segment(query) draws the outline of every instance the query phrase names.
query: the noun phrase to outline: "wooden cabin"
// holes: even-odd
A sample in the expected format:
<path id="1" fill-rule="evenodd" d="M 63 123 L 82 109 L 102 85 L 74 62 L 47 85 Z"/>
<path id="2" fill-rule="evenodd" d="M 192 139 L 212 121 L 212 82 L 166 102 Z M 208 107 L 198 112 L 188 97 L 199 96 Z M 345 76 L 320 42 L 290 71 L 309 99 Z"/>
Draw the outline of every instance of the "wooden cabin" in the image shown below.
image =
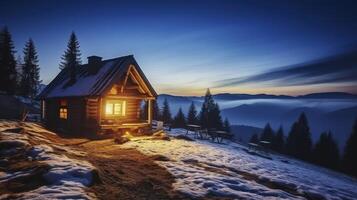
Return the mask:
<path id="1" fill-rule="evenodd" d="M 151 126 L 152 118 L 152 101 L 156 100 L 157 94 L 132 55 L 105 60 L 97 56 L 92 56 L 88 57 L 88 63 L 80 66 L 75 70 L 75 79 L 71 79 L 70 70 L 66 69 L 62 70 L 47 86 L 38 97 L 41 101 L 41 116 L 44 123 L 50 128 L 70 133 L 102 133 L 108 130 L 120 131 L 129 129 L 132 130 L 144 129 Z M 144 102 L 147 103 L 148 113 L 146 119 L 140 119 L 140 110 Z"/>

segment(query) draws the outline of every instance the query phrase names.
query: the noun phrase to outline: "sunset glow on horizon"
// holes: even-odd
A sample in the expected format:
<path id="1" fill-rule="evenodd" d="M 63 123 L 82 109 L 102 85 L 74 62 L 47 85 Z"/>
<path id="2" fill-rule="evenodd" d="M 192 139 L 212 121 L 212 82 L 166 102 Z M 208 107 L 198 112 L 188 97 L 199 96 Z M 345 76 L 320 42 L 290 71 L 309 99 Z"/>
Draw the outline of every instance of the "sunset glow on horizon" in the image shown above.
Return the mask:
<path id="1" fill-rule="evenodd" d="M 60 72 L 58 67 L 71 31 L 75 31 L 79 41 L 83 64 L 87 62 L 86 56 L 97 55 L 107 59 L 132 54 L 135 58 L 158 93 L 191 96 L 203 96 L 207 88 L 211 88 L 212 93 L 233 93 L 295 95 L 322 92 L 344 92 L 357 93 L 357 57 L 357 25 L 357 3 L 353 1 L 340 2 L 328 1 L 303 2 L 299 1 L 189 1 L 184 3 L 180 1 L 118 1 L 39 1 L 1 1 L 0 26 L 7 26 L 12 34 L 17 54 L 22 55 L 23 46 L 30 36 L 34 41 L 39 55 L 41 71 L 41 78 L 46 85 Z M 27 6 L 33 3 L 37 6 Z"/>

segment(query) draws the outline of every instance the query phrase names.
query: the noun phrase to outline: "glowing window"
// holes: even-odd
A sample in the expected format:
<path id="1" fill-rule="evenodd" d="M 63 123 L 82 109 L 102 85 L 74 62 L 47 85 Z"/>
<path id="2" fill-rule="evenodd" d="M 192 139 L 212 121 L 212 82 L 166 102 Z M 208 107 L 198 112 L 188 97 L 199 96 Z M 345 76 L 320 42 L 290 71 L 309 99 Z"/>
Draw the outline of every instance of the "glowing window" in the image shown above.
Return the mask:
<path id="1" fill-rule="evenodd" d="M 107 102 L 106 100 L 105 113 L 106 115 L 111 116 L 125 116 L 125 111 L 126 101 L 112 100 L 108 100 Z"/>
<path id="2" fill-rule="evenodd" d="M 59 115 L 61 119 L 67 119 L 67 115 L 68 117 L 67 112 L 67 108 L 60 108 L 60 110 Z"/>

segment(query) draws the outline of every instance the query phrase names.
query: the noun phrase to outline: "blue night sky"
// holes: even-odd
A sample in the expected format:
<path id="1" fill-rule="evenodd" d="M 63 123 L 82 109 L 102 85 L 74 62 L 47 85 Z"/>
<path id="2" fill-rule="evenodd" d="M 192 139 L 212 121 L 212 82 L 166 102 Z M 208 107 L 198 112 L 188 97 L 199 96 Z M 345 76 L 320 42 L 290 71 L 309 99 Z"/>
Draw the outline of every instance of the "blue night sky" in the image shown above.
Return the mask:
<path id="1" fill-rule="evenodd" d="M 182 95 L 203 95 L 206 88 L 210 87 L 213 93 L 244 93 L 303 94 L 313 92 L 343 91 L 357 93 L 357 4 L 352 1 L 255 1 L 251 0 L 241 1 L 130 1 L 20 1 L 0 1 L 0 26 L 7 26 L 12 34 L 17 53 L 21 55 L 24 44 L 30 36 L 34 41 L 38 51 L 43 82 L 47 84 L 59 71 L 60 58 L 64 51 L 71 31 L 75 31 L 80 43 L 83 63 L 87 62 L 86 56 L 97 55 L 107 59 L 129 54 L 133 54 L 158 93 L 166 93 Z"/>

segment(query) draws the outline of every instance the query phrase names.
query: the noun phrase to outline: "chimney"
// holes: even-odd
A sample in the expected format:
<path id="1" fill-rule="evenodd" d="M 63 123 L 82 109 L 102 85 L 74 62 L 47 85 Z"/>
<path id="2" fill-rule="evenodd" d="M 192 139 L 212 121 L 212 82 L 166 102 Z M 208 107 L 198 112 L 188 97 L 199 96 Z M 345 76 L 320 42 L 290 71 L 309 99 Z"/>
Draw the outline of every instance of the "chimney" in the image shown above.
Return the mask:
<path id="1" fill-rule="evenodd" d="M 96 56 L 95 55 L 87 57 L 88 61 L 89 66 L 90 65 L 94 64 L 95 65 L 101 62 L 102 61 L 102 57 Z"/>
<path id="2" fill-rule="evenodd" d="M 94 56 L 91 56 L 87 57 L 88 61 L 88 65 L 89 69 L 88 68 L 88 73 L 92 75 L 97 73 L 101 66 L 102 57 L 96 56 L 92 55 Z"/>

